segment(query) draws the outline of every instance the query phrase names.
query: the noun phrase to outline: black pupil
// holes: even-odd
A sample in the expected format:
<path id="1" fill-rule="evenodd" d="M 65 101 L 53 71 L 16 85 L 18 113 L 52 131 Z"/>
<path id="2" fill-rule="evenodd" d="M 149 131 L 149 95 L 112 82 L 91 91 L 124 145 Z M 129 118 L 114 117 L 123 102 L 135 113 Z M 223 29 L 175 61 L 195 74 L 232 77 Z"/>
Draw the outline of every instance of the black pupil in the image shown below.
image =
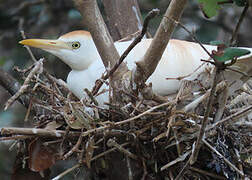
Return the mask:
<path id="1" fill-rule="evenodd" d="M 78 43 L 74 43 L 73 45 L 75 48 L 79 47 Z"/>

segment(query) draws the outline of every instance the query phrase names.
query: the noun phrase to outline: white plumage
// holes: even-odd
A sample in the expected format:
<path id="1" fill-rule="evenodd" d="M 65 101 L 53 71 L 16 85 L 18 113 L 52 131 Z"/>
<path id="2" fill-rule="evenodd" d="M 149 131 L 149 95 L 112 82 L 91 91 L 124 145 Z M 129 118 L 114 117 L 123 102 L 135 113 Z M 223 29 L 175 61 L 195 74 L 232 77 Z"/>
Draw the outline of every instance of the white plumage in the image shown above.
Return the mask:
<path id="1" fill-rule="evenodd" d="M 20 42 L 22 44 L 42 49 L 53 54 L 58 57 L 72 69 L 67 78 L 67 83 L 70 90 L 79 98 L 84 98 L 85 96 L 84 88 L 92 89 L 95 83 L 96 79 L 100 78 L 105 69 L 101 59 L 89 32 L 85 31 L 74 31 L 61 36 L 59 39 L 55 40 L 28 39 Z M 160 95 L 168 95 L 177 91 L 180 85 L 180 81 L 176 80 L 168 80 L 165 78 L 175 78 L 185 76 L 194 73 L 190 78 L 191 79 L 195 78 L 200 71 L 193 73 L 202 63 L 201 59 L 209 60 L 209 57 L 205 51 L 196 43 L 179 40 L 170 40 L 156 69 L 147 81 L 147 83 L 152 82 L 152 87 L 154 92 Z M 144 55 L 148 48 L 152 40 L 150 39 L 143 39 L 129 54 L 124 61 L 130 70 L 134 69 L 135 62 L 140 60 Z M 238 69 L 243 71 L 243 72 L 252 74 L 252 55 L 250 54 L 239 58 L 239 61 L 234 66 Z M 119 54 L 121 55 L 131 43 L 131 41 L 125 42 L 115 42 L 115 46 Z M 106 93 L 97 97 L 98 102 L 102 104 L 108 101 L 108 94 Z M 236 73 L 233 76 L 228 73 L 226 79 L 235 80 L 240 80 L 241 75 Z M 209 52 L 216 50 L 216 46 L 204 45 Z M 252 48 L 245 48 L 251 51 L 252 53 Z M 104 84 L 102 88 L 106 88 Z M 242 82 L 237 86 L 239 87 Z"/>

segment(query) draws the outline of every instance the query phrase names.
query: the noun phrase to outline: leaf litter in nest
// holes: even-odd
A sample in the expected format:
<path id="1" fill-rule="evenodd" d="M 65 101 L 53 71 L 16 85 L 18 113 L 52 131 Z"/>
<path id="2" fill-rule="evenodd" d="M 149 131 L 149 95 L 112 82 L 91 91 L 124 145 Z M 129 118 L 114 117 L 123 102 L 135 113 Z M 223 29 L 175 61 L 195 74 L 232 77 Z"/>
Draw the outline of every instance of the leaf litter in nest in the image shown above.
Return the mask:
<path id="1" fill-rule="evenodd" d="M 75 129 L 83 129 L 81 128 L 89 129 L 91 128 L 91 124 L 93 120 L 91 112 L 85 110 L 83 105 L 80 103 L 68 103 L 64 105 L 63 110 L 63 115 L 67 124 L 72 128 Z"/>

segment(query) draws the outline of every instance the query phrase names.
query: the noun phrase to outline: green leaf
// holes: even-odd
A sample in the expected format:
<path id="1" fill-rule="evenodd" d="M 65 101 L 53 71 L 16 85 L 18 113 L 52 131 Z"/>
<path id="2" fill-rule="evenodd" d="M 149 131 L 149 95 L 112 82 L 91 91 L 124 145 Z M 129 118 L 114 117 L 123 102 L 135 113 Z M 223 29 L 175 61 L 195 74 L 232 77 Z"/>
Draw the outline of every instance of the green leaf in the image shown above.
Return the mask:
<path id="1" fill-rule="evenodd" d="M 216 15 L 217 15 L 218 10 L 221 8 L 219 4 L 218 3 L 218 2 L 222 2 L 227 0 L 198 0 L 198 1 L 200 4 L 200 6 L 204 14 L 207 18 L 210 18 Z"/>
<path id="2" fill-rule="evenodd" d="M 223 55 L 219 56 L 217 55 L 213 55 L 214 58 L 219 61 L 222 62 L 228 61 L 233 59 L 236 58 L 249 54 L 250 54 L 250 51 L 245 49 L 236 48 L 232 47 L 228 47 L 230 48 L 226 48 L 224 51 Z"/>

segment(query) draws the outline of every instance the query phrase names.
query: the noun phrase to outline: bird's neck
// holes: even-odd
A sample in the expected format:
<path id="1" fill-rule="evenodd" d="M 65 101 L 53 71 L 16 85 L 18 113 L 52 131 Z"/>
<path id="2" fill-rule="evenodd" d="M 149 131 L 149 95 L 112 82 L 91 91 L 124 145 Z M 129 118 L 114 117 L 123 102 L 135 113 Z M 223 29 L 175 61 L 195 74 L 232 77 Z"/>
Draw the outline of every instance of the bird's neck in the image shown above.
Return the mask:
<path id="1" fill-rule="evenodd" d="M 93 63 L 97 61 L 101 61 L 101 58 L 95 45 L 92 39 L 88 40 L 87 40 L 85 44 L 85 54 L 83 54 L 83 62 L 82 60 L 83 65 L 85 68 L 86 69 Z M 78 70 L 79 66 L 80 65 L 76 64 L 76 68 L 71 68 L 74 69 Z"/>

